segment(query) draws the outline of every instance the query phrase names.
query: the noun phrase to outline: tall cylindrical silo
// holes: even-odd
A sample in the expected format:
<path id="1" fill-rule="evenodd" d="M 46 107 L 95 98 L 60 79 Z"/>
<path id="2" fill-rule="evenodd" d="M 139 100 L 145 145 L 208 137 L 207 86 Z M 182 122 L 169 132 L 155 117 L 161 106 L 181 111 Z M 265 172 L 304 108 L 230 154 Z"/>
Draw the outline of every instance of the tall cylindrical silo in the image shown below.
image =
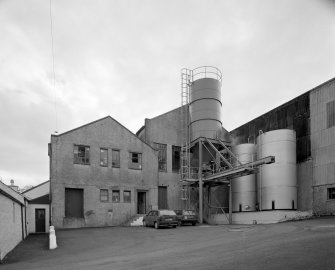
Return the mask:
<path id="1" fill-rule="evenodd" d="M 233 203 L 232 208 L 233 212 L 237 212 L 254 211 L 256 210 L 257 194 L 256 175 L 254 174 L 244 176 L 235 178 L 232 181 L 232 201 Z M 232 151 L 242 164 L 245 164 L 256 160 L 256 154 L 257 150 L 255 144 L 251 144 L 245 143 L 247 144 L 243 144 L 237 145 L 232 147 Z"/>
<path id="2" fill-rule="evenodd" d="M 260 159 L 269 156 L 275 156 L 275 163 L 261 166 L 257 176 L 258 194 L 258 198 L 261 210 L 297 209 L 297 179 L 296 156 L 296 133 L 294 130 L 284 129 L 267 132 L 262 134 L 257 137 L 257 157 Z"/>
<path id="3" fill-rule="evenodd" d="M 190 111 L 190 121 L 191 141 L 201 137 L 216 139 L 220 138 L 222 130 L 221 113 L 221 109 L 222 105 L 221 100 L 221 73 L 218 69 L 214 68 L 209 69 L 209 67 L 203 67 L 193 70 L 193 80 L 190 91 L 190 101 L 189 105 Z"/>

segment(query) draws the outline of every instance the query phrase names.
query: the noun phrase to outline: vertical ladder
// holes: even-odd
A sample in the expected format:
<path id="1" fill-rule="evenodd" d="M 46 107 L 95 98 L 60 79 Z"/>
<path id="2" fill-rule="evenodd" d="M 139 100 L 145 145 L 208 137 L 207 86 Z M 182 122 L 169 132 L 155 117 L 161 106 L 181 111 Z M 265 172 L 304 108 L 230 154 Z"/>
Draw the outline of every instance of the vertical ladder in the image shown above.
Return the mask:
<path id="1" fill-rule="evenodd" d="M 186 208 L 190 207 L 189 206 L 190 197 L 189 190 L 189 186 L 183 180 L 190 178 L 190 154 L 189 150 L 190 142 L 189 117 L 189 99 L 190 89 L 192 82 L 192 70 L 184 68 L 181 72 L 181 116 L 180 120 L 181 142 L 181 151 L 180 155 L 181 163 L 181 168 L 180 172 L 181 180 L 181 199 L 186 202 Z"/>

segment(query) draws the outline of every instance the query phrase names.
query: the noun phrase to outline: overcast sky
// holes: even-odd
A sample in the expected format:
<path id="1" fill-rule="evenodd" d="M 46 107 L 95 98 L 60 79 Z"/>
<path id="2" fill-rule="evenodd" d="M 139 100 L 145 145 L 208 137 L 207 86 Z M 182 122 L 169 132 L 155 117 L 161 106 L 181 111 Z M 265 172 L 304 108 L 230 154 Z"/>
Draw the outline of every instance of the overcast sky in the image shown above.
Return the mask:
<path id="1" fill-rule="evenodd" d="M 11 178 L 21 187 L 30 184 L 35 185 L 49 179 L 49 163 L 47 147 L 51 134 L 56 130 L 60 133 L 109 115 L 114 118 L 135 133 L 144 123 L 144 118 L 151 118 L 180 106 L 180 70 L 185 67 L 191 69 L 204 65 L 217 66 L 223 72 L 222 95 L 222 125 L 229 131 L 334 77 L 335 73 L 335 1 L 319 0 L 254 0 L 246 1 L 205 0 L 201 1 L 167 0 L 94 0 L 88 1 L 52 0 L 55 87 L 53 87 L 52 51 L 49 0 L 0 0 L 0 126 L 1 130 L 0 151 L 0 179 L 8 184 Z"/>

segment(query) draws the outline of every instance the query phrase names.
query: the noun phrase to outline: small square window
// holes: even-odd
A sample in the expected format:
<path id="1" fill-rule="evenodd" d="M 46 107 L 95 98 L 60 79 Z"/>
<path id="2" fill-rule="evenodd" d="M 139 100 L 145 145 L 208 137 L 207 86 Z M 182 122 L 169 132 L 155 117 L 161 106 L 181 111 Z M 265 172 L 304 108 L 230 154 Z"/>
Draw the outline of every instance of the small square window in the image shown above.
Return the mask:
<path id="1" fill-rule="evenodd" d="M 140 153 L 130 152 L 129 155 L 130 153 L 129 162 L 129 168 L 132 169 L 142 169 L 142 154 Z"/>
<path id="2" fill-rule="evenodd" d="M 112 202 L 120 202 L 120 191 L 118 190 L 113 190 L 112 193 Z"/>
<path id="3" fill-rule="evenodd" d="M 108 149 L 104 148 L 100 148 L 100 166 L 107 167 L 108 165 Z"/>
<path id="4" fill-rule="evenodd" d="M 335 200 L 335 187 L 331 188 L 328 188 L 327 191 L 327 199 L 330 200 Z"/>
<path id="5" fill-rule="evenodd" d="M 131 191 L 124 191 L 123 193 L 123 197 L 124 203 L 130 203 L 131 201 Z"/>
<path id="6" fill-rule="evenodd" d="M 112 167 L 116 167 L 119 168 L 120 166 L 120 150 L 117 150 L 113 149 L 112 152 Z"/>
<path id="7" fill-rule="evenodd" d="M 109 194 L 108 189 L 100 189 L 100 201 L 103 202 L 108 202 L 109 200 Z"/>
<path id="8" fill-rule="evenodd" d="M 89 146 L 81 145 L 74 145 L 74 163 L 77 164 L 89 165 L 90 163 L 90 148 Z"/>

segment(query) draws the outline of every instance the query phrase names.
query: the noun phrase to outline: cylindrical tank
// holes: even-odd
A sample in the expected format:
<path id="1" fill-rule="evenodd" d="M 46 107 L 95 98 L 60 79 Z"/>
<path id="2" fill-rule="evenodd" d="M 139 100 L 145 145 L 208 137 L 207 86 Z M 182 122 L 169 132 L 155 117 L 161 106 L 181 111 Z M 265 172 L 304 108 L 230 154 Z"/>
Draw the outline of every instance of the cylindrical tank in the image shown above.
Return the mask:
<path id="1" fill-rule="evenodd" d="M 258 194 L 258 198 L 260 205 L 260 210 L 296 209 L 297 209 L 297 179 L 296 156 L 296 133 L 294 130 L 284 129 L 267 132 L 262 134 L 257 137 L 257 157 L 260 159 L 269 156 L 275 156 L 275 163 L 271 164 L 263 165 L 259 168 L 259 172 L 257 176 Z"/>
<path id="2" fill-rule="evenodd" d="M 192 141 L 200 137 L 205 137 L 215 139 L 220 138 L 222 130 L 221 113 L 221 109 L 222 105 L 221 100 L 221 73 L 218 69 L 210 67 L 203 67 L 193 70 L 193 80 L 190 91 L 190 101 L 189 105 L 190 111 L 190 121 L 191 141 Z"/>
<path id="3" fill-rule="evenodd" d="M 232 208 L 233 212 L 257 211 L 256 210 L 257 194 L 256 175 L 254 174 L 243 176 L 232 179 L 232 200 L 233 204 Z M 245 164 L 256 160 L 256 145 L 247 143 L 245 144 L 240 144 L 232 147 L 232 151 L 242 164 Z M 237 161 L 234 161 L 234 165 L 237 165 Z"/>

